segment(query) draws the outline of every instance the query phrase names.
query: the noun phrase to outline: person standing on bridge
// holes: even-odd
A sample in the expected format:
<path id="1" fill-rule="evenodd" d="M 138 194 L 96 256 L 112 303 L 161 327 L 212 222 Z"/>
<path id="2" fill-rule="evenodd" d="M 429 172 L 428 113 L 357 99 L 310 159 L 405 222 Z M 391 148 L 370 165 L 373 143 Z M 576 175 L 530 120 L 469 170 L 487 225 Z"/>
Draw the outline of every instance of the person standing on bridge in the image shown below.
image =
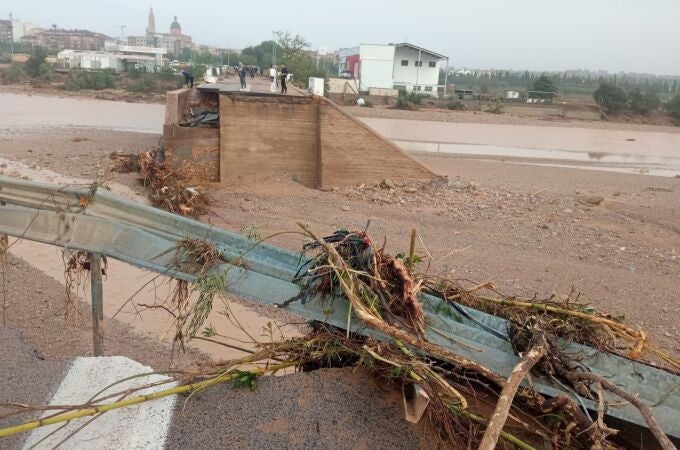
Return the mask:
<path id="1" fill-rule="evenodd" d="M 180 73 L 184 78 L 186 86 L 192 88 L 194 87 L 194 78 L 193 74 L 192 74 L 185 69 L 182 69 Z"/>
<path id="2" fill-rule="evenodd" d="M 239 63 L 238 67 L 237 67 L 236 71 L 239 77 L 241 89 L 242 91 L 246 89 L 246 70 L 242 63 Z"/>
<path id="3" fill-rule="evenodd" d="M 271 92 L 274 93 L 276 92 L 277 83 L 276 82 L 277 75 L 276 66 L 272 64 L 269 70 L 269 75 L 271 84 L 270 89 Z"/>
<path id="4" fill-rule="evenodd" d="M 283 94 L 287 94 L 287 87 L 286 83 L 289 72 L 285 64 L 282 64 L 281 73 L 281 93 Z"/>

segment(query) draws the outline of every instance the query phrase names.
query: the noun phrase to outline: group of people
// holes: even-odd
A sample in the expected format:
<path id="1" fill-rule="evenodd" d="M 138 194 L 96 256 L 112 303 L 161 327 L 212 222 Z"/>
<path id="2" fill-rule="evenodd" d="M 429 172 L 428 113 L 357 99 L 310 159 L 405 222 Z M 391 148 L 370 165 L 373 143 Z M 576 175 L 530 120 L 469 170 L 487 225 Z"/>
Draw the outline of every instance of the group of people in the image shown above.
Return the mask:
<path id="1" fill-rule="evenodd" d="M 277 66 L 274 64 L 272 64 L 269 70 L 269 75 L 271 84 L 270 89 L 272 93 L 276 92 L 280 79 L 281 93 L 283 94 L 287 94 L 287 84 L 289 73 L 287 66 L 284 64 L 281 65 L 280 74 L 279 72 L 277 76 Z"/>
<path id="2" fill-rule="evenodd" d="M 281 64 L 280 72 L 277 71 L 277 66 L 273 63 L 268 71 L 271 84 L 270 91 L 275 94 L 280 82 L 281 94 L 287 94 L 287 83 L 289 75 L 289 71 L 285 64 Z M 240 84 L 240 88 L 242 91 L 247 90 L 247 85 L 246 80 L 249 76 L 252 80 L 257 75 L 261 74 L 264 75 L 258 66 L 244 66 L 241 62 L 234 69 L 239 78 Z M 187 87 L 194 88 L 194 75 L 184 69 L 182 69 L 181 73 L 185 80 Z"/>

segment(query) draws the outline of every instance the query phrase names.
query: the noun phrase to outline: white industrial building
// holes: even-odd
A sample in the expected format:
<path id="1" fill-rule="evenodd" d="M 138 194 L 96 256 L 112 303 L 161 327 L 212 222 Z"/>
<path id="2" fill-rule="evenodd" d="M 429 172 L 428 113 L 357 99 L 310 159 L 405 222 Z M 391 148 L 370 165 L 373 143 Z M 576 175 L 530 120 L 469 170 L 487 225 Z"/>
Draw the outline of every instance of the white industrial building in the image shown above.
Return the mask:
<path id="1" fill-rule="evenodd" d="M 349 49 L 340 49 L 339 54 L 339 75 L 356 79 L 362 92 L 367 92 L 373 89 L 402 89 L 437 96 L 438 88 L 444 88 L 439 83 L 439 77 L 440 69 L 445 69 L 448 64 L 448 57 L 432 51 L 407 43 L 385 45 L 373 44 L 365 44 Z"/>
<path id="2" fill-rule="evenodd" d="M 111 42 L 105 42 L 105 51 L 120 53 L 132 56 L 140 55 L 153 57 L 155 62 L 155 68 L 161 68 L 165 66 L 165 58 L 167 57 L 168 51 L 166 48 L 145 46 L 123 45 Z"/>
<path id="3" fill-rule="evenodd" d="M 57 60 L 59 67 L 67 69 L 76 69 L 97 70 L 110 69 L 116 72 L 125 72 L 134 67 L 137 69 L 148 72 L 154 72 L 156 69 L 156 60 L 154 56 L 140 55 L 129 55 L 129 54 L 100 51 L 64 50 L 58 53 Z"/>
<path id="4" fill-rule="evenodd" d="M 110 69 L 116 72 L 125 72 L 132 68 L 147 72 L 156 72 L 165 65 L 164 57 L 167 53 L 167 49 L 149 47 L 122 45 L 107 42 L 105 45 L 106 51 L 96 51 L 64 50 L 58 53 L 58 65 L 62 68 L 79 68 L 89 70 Z"/>

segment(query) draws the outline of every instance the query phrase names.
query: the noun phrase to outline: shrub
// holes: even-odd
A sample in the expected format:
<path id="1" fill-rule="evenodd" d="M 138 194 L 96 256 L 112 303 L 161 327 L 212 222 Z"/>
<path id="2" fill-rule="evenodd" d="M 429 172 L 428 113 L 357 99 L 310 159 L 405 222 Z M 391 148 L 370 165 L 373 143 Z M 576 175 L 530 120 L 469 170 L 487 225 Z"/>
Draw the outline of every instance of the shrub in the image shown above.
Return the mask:
<path id="1" fill-rule="evenodd" d="M 494 105 L 487 110 L 487 112 L 494 114 L 502 114 L 503 110 L 503 106 L 499 103 L 495 103 Z"/>
<path id="2" fill-rule="evenodd" d="M 447 104 L 447 108 L 450 110 L 467 110 L 467 108 L 465 104 L 461 101 L 457 99 L 453 100 L 452 100 Z"/>
<path id="3" fill-rule="evenodd" d="M 648 91 L 643 93 L 639 89 L 635 89 L 628 93 L 629 105 L 632 111 L 639 114 L 646 114 L 657 109 L 660 105 L 661 102 L 656 94 Z"/>
<path id="4" fill-rule="evenodd" d="M 416 105 L 422 104 L 422 100 L 426 97 L 413 91 L 408 93 L 405 89 L 400 89 L 398 95 L 396 106 L 397 109 L 401 109 L 412 110 L 416 109 Z"/>
<path id="5" fill-rule="evenodd" d="M 608 112 L 615 113 L 619 112 L 626 108 L 628 101 L 628 97 L 625 91 L 621 88 L 612 83 L 602 82 L 593 94 L 593 97 L 599 106 Z"/>
<path id="6" fill-rule="evenodd" d="M 73 91 L 85 89 L 100 90 L 115 87 L 115 76 L 112 71 L 107 70 L 88 72 L 80 70 L 70 72 L 64 84 L 64 89 Z"/>
<path id="7" fill-rule="evenodd" d="M 32 54 L 26 62 L 25 65 L 25 70 L 27 74 L 31 77 L 36 77 L 40 76 L 40 68 L 45 62 L 47 56 L 47 52 L 41 47 L 36 47 Z"/>
<path id="8" fill-rule="evenodd" d="M 154 92 L 157 88 L 156 83 L 151 76 L 143 76 L 134 83 L 129 84 L 125 87 L 128 91 L 142 93 L 149 93 Z"/>
<path id="9" fill-rule="evenodd" d="M 0 70 L 0 80 L 4 83 L 10 84 L 13 83 L 17 83 L 23 79 L 25 75 L 23 70 L 19 64 L 13 64 L 5 69 Z"/>
<path id="10" fill-rule="evenodd" d="M 178 74 L 170 68 L 165 68 L 161 69 L 158 73 L 158 76 L 161 80 L 166 81 L 170 81 L 174 80 L 178 78 Z M 180 80 L 184 80 L 181 77 Z"/>
<path id="11" fill-rule="evenodd" d="M 664 105 L 664 109 L 668 112 L 668 114 L 677 119 L 680 119 L 680 94 L 676 94 Z"/>
<path id="12" fill-rule="evenodd" d="M 407 97 L 403 96 L 399 95 L 401 96 L 398 96 L 397 101 L 395 107 L 398 109 L 411 110 L 415 109 L 413 105 L 408 101 Z"/>
<path id="13" fill-rule="evenodd" d="M 141 78 L 141 74 L 142 75 L 140 70 L 134 67 L 128 69 L 128 76 L 130 79 L 137 80 Z"/>
<path id="14" fill-rule="evenodd" d="M 44 63 L 40 65 L 39 70 L 39 78 L 42 80 L 47 81 L 51 81 L 53 77 L 54 71 L 53 65 L 49 63 Z"/>

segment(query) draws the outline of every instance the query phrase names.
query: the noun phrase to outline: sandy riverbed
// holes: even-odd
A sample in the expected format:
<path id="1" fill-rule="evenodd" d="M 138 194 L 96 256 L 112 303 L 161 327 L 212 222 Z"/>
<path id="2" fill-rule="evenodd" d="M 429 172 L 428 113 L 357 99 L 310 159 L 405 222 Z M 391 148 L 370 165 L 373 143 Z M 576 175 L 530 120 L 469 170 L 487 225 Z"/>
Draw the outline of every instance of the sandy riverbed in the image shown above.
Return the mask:
<path id="1" fill-rule="evenodd" d="M 282 177 L 252 186 L 216 191 L 212 214 L 202 219 L 234 231 L 246 225 L 258 225 L 262 235 L 295 228 L 295 221 L 303 219 L 325 233 L 339 226 L 362 227 L 371 219 L 371 233 L 379 240 L 386 236 L 389 251 L 405 250 L 410 229 L 415 225 L 424 239 L 419 251 L 437 262 L 429 269 L 438 274 L 481 281 L 492 280 L 507 293 L 527 296 L 569 292 L 573 287 L 583 293 L 581 299 L 616 314 L 625 314 L 633 324 L 644 326 L 656 340 L 680 354 L 680 307 L 676 299 L 680 269 L 680 179 L 578 170 L 533 165 L 541 160 L 516 159 L 504 162 L 496 158 L 430 154 L 417 154 L 417 158 L 449 177 L 452 185 L 445 188 L 421 187 L 414 194 L 399 188 L 389 191 L 371 187 L 322 192 L 306 188 Z M 107 155 L 114 150 L 130 151 L 154 145 L 158 135 L 107 131 L 88 128 L 71 129 L 63 126 L 55 129 L 14 129 L 0 138 L 0 156 L 15 165 L 22 164 L 33 170 L 48 169 L 65 176 L 92 178 L 107 166 Z M 13 307 L 18 316 L 14 322 L 30 328 L 31 303 L 44 296 L 31 290 L 32 280 L 14 276 L 12 288 L 19 300 Z M 117 176 L 116 182 L 129 187 L 134 197 L 144 196 L 134 176 Z M 299 239 L 280 237 L 273 242 L 298 251 Z M 605 200 L 597 207 L 582 202 L 585 196 L 601 195 Z M 53 281 L 59 276 L 54 268 L 43 268 L 43 275 Z M 52 343 L 36 338 L 35 346 L 48 348 Z M 53 302 L 61 302 L 60 294 L 54 294 Z M 12 175 L 12 166 L 0 170 Z M 112 286 L 106 292 L 117 292 Z"/>

